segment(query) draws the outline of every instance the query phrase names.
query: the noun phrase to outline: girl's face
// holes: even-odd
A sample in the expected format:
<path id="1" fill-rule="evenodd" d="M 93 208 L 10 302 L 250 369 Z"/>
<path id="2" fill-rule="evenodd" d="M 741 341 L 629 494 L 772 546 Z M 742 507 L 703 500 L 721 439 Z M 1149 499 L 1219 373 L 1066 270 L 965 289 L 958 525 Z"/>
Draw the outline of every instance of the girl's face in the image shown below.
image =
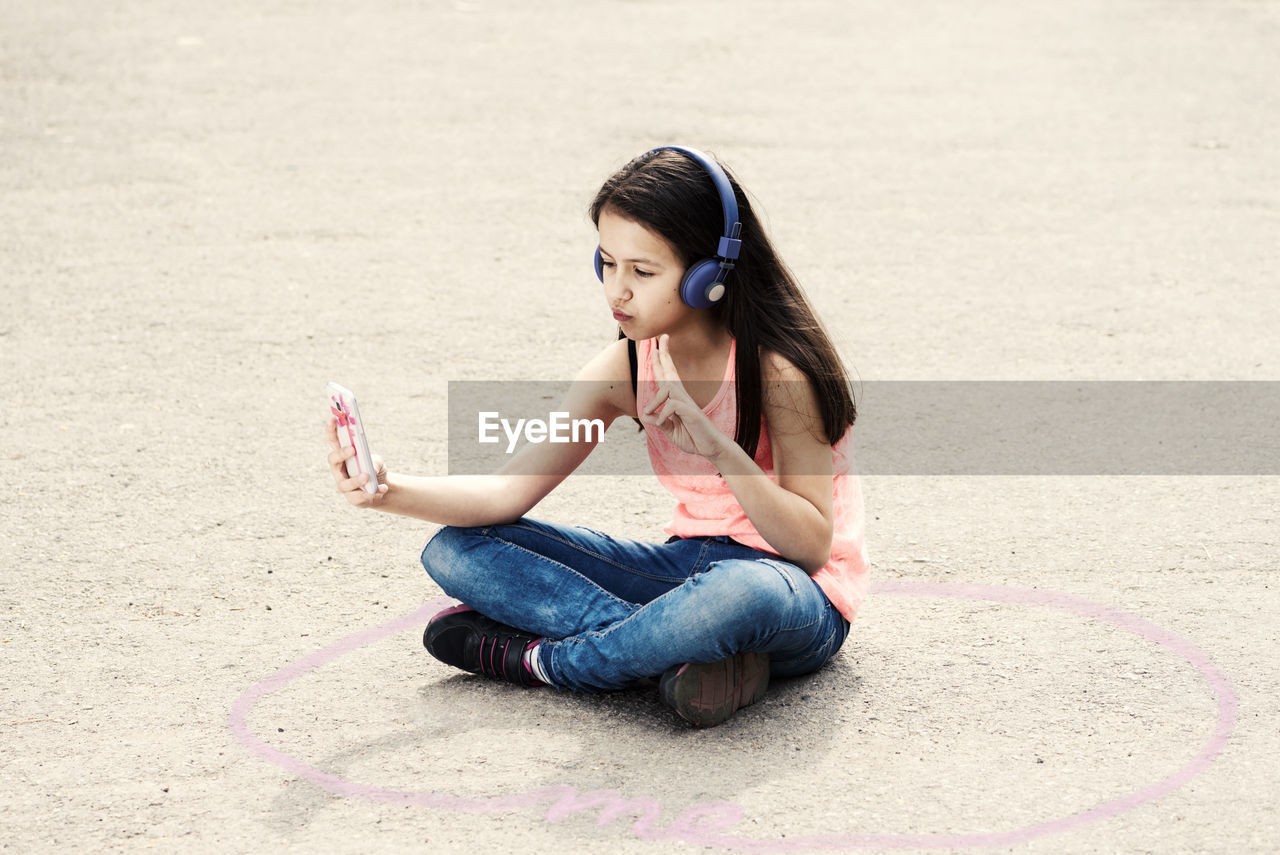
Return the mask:
<path id="1" fill-rule="evenodd" d="M 598 220 L 599 241 L 605 297 L 624 334 L 632 340 L 641 340 L 672 332 L 688 321 L 695 310 L 684 304 L 679 295 L 679 287 L 686 268 L 672 247 L 664 238 L 640 223 L 623 217 L 607 206 L 600 213 Z"/>

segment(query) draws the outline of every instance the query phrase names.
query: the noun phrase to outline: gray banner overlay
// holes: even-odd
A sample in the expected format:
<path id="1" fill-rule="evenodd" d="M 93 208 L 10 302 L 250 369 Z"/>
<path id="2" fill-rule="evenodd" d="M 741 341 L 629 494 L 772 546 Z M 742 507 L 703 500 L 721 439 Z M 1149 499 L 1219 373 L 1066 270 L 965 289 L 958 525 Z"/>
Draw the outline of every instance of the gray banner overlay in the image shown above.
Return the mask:
<path id="1" fill-rule="evenodd" d="M 853 432 L 854 471 L 871 475 L 1280 475 L 1280 381 L 872 381 L 856 385 L 858 416 Z M 578 473 L 621 476 L 651 473 L 644 440 L 632 419 L 619 419 L 611 426 L 574 419 L 566 405 L 569 396 L 591 391 L 571 382 L 455 381 L 449 383 L 449 473 L 474 474 L 495 472 L 527 444 L 599 443 Z"/>

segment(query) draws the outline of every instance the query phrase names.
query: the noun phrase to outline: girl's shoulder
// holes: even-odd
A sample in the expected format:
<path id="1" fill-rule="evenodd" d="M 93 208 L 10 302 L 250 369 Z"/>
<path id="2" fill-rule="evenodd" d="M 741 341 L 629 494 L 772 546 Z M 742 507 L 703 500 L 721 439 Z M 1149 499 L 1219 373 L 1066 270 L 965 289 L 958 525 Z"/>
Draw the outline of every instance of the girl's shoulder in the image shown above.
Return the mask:
<path id="1" fill-rule="evenodd" d="M 758 350 L 761 376 L 762 380 L 765 384 L 798 382 L 808 384 L 808 378 L 804 371 L 789 359 L 781 354 L 763 347 Z"/>
<path id="2" fill-rule="evenodd" d="M 821 434 L 822 414 L 821 405 L 812 381 L 803 370 L 785 356 L 762 348 L 760 352 L 761 392 L 764 415 L 772 433 L 785 434 L 803 433 L 816 435 Z"/>
<path id="3" fill-rule="evenodd" d="M 614 381 L 619 379 L 626 380 L 630 374 L 628 348 L 628 339 L 622 338 L 608 344 L 582 366 L 577 379 Z"/>
<path id="4" fill-rule="evenodd" d="M 574 382 L 576 393 L 590 398 L 616 411 L 618 415 L 636 415 L 635 395 L 632 390 L 631 381 L 630 357 L 628 351 L 628 339 L 622 338 L 604 347 L 579 370 Z"/>

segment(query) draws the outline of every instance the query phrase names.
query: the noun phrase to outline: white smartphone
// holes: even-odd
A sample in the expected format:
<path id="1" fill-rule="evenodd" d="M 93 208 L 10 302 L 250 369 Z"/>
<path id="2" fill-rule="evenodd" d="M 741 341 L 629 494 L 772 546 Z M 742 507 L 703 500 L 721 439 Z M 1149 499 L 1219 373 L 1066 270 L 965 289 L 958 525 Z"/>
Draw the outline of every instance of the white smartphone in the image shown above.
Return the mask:
<path id="1" fill-rule="evenodd" d="M 378 490 L 378 483 L 370 450 L 355 396 L 351 391 L 336 383 L 330 381 L 327 387 L 330 403 L 330 411 L 338 421 L 337 431 L 340 443 L 343 448 L 355 446 L 356 454 L 346 460 L 346 470 L 349 477 L 355 477 L 362 473 L 369 474 L 369 480 L 361 489 L 375 495 Z"/>

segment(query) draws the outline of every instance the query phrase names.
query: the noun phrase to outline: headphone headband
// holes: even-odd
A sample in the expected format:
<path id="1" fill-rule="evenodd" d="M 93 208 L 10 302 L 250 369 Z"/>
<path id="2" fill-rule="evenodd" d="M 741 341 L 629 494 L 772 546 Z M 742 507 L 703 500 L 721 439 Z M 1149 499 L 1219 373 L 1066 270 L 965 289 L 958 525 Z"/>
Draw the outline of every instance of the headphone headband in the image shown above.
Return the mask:
<path id="1" fill-rule="evenodd" d="M 665 150 L 671 150 L 681 152 L 701 165 L 711 177 L 720 197 L 725 223 L 723 233 L 720 239 L 716 255 L 728 262 L 738 258 L 741 246 L 740 234 L 741 230 L 735 193 L 727 176 L 718 163 L 706 154 L 695 148 L 677 145 L 668 145 L 651 149 L 650 154 Z"/>

